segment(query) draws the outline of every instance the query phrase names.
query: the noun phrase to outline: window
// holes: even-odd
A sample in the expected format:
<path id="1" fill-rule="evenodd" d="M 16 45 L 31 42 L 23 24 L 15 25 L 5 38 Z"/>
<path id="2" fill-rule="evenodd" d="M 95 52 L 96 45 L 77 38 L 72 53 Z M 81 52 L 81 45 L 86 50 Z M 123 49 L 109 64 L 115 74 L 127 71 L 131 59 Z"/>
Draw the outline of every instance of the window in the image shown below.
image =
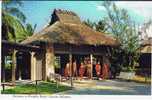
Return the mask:
<path id="1" fill-rule="evenodd" d="M 59 56 L 55 56 L 54 64 L 55 68 L 61 68 L 61 57 Z"/>

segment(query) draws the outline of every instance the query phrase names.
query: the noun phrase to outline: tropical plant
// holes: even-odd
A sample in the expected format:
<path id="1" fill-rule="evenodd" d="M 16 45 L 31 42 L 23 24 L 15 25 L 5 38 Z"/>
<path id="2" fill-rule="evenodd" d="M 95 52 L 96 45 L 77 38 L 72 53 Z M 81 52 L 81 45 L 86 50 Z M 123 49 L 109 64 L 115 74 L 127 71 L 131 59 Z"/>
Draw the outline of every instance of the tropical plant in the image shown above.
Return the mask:
<path id="1" fill-rule="evenodd" d="M 104 1 L 102 5 L 103 6 L 105 7 L 108 17 L 105 18 L 106 24 L 109 27 L 107 31 L 110 33 L 112 33 L 113 36 L 120 42 L 121 46 L 120 45 L 121 49 L 116 51 L 115 50 L 115 54 L 117 52 L 118 53 L 123 52 L 123 56 L 126 56 L 122 58 L 127 58 L 128 60 L 128 64 L 125 65 L 128 66 L 133 67 L 135 62 L 137 61 L 138 57 L 138 55 L 136 51 L 139 47 L 139 44 L 138 33 L 136 29 L 135 23 L 132 21 L 131 20 L 131 19 L 127 11 L 127 10 L 119 8 L 118 8 L 114 2 L 106 1 Z M 123 66 L 125 66 L 124 64 Z"/>
<path id="2" fill-rule="evenodd" d="M 23 29 L 24 29 L 24 32 L 21 34 L 17 35 L 17 39 L 19 43 L 20 42 L 24 40 L 33 35 L 37 25 L 35 24 L 33 27 L 32 25 L 28 23 L 28 24 L 25 25 Z"/>
<path id="3" fill-rule="evenodd" d="M 106 24 L 106 21 L 105 20 L 102 20 L 98 21 L 96 24 L 95 22 L 95 27 L 96 31 L 97 31 L 101 32 L 106 33 L 106 32 L 108 28 Z"/>
<path id="4" fill-rule="evenodd" d="M 93 22 L 88 19 L 85 21 L 83 21 L 84 24 L 90 27 L 95 30 L 100 32 L 104 32 L 105 33 L 107 31 L 108 27 L 106 25 L 105 20 L 101 20 L 96 23 L 97 22 Z"/>
<path id="5" fill-rule="evenodd" d="M 84 24 L 92 28 L 93 29 L 94 29 L 95 23 L 90 21 L 88 18 L 86 21 L 83 21 Z"/>
<path id="6" fill-rule="evenodd" d="M 16 37 L 17 34 L 25 32 L 24 31 L 24 25 L 23 27 L 22 23 L 25 23 L 26 18 L 24 14 L 17 8 L 22 5 L 22 2 L 21 1 L 13 0 L 15 1 L 9 0 L 5 0 L 7 1 L 3 1 L 2 4 L 2 39 L 11 41 L 15 41 L 15 43 L 17 38 Z"/>

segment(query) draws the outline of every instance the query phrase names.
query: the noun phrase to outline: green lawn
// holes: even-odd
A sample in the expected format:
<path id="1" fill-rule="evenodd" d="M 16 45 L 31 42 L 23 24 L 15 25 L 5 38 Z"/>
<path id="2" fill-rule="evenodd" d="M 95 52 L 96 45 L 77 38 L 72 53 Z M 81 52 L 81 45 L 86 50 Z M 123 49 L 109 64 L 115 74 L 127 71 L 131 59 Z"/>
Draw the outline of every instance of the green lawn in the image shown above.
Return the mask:
<path id="1" fill-rule="evenodd" d="M 0 92 L 3 94 L 51 94 L 60 92 L 68 90 L 72 89 L 71 88 L 67 86 L 59 85 L 57 89 L 56 84 L 57 83 L 47 82 L 42 82 L 44 83 L 39 83 L 37 86 L 37 89 L 36 86 L 37 85 L 32 84 L 23 85 L 17 86 L 12 89 L 5 89 L 7 90 Z"/>

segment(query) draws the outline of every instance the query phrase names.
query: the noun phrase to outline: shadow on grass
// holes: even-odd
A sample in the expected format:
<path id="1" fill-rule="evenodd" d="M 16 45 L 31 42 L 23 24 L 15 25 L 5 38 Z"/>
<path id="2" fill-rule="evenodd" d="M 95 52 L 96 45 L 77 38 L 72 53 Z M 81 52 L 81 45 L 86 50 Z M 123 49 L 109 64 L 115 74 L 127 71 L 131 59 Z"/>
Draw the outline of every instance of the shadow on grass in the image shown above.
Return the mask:
<path id="1" fill-rule="evenodd" d="M 21 85 L 17 86 L 12 89 L 6 89 L 5 91 L 1 91 L 2 94 L 52 94 L 68 90 L 72 89 L 71 88 L 71 87 L 60 85 L 59 85 L 57 89 L 56 84 L 56 83 L 47 82 L 43 82 L 41 83 L 40 83 L 36 86 L 35 84 L 31 84 Z"/>

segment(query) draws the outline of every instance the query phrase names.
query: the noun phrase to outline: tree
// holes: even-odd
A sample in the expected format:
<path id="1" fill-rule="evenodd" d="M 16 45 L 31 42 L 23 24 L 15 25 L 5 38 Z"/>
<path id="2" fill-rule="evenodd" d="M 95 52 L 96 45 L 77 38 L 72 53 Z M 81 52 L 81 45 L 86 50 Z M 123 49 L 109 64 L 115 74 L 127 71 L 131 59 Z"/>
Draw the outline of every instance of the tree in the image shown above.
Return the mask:
<path id="1" fill-rule="evenodd" d="M 138 33 L 136 29 L 135 23 L 132 21 L 131 20 L 131 19 L 127 11 L 127 10 L 119 8 L 118 8 L 114 2 L 106 1 L 104 1 L 102 5 L 106 10 L 108 17 L 105 18 L 106 24 L 109 28 L 107 31 L 110 33 L 112 33 L 113 36 L 120 42 L 121 46 L 119 47 L 122 49 L 114 52 L 120 53 L 123 50 L 124 55 L 126 55 L 125 57 L 129 58 L 128 59 L 128 64 L 126 66 L 128 66 L 132 68 L 133 68 L 134 65 L 138 57 L 137 54 L 136 50 L 139 48 L 139 44 Z M 126 65 L 122 65 L 124 66 Z"/>
<path id="2" fill-rule="evenodd" d="M 20 9 L 18 8 L 22 6 L 22 2 L 17 0 L 12 1 L 10 0 L 6 0 L 8 1 L 3 1 L 2 4 L 2 39 L 5 40 L 16 42 L 20 42 L 24 40 L 28 37 L 32 35 L 33 35 L 34 31 L 35 31 L 36 25 L 32 26 L 32 25 L 28 23 L 26 24 L 25 22 L 26 18 L 24 14 L 19 10 Z"/>
<path id="3" fill-rule="evenodd" d="M 94 29 L 95 23 L 90 21 L 88 18 L 85 22 L 84 20 L 83 23 L 93 29 Z"/>
<path id="4" fill-rule="evenodd" d="M 100 32 L 104 32 L 105 33 L 107 31 L 108 27 L 106 25 L 105 20 L 101 20 L 96 23 L 91 21 L 88 19 L 85 21 L 83 21 L 84 24 L 95 30 Z"/>
<path id="5" fill-rule="evenodd" d="M 3 1 L 2 4 L 2 39 L 11 41 L 15 41 L 16 43 L 16 34 L 20 34 L 17 32 L 23 33 L 24 31 L 24 25 L 23 27 L 22 23 L 25 23 L 26 18 L 24 14 L 18 9 L 19 5 L 20 7 L 22 3 L 21 1 L 13 0 L 15 1 L 7 0 L 5 1 Z"/>
<path id="6" fill-rule="evenodd" d="M 28 23 L 28 25 L 27 23 L 25 27 L 24 28 L 24 33 L 23 34 L 18 36 L 18 41 L 20 42 L 24 40 L 33 35 L 37 25 L 35 24 L 33 27 L 32 25 Z"/>
<path id="7" fill-rule="evenodd" d="M 105 33 L 106 32 L 108 28 L 106 24 L 105 20 L 100 20 L 99 22 L 95 23 L 95 27 L 96 31 L 97 31 Z"/>

